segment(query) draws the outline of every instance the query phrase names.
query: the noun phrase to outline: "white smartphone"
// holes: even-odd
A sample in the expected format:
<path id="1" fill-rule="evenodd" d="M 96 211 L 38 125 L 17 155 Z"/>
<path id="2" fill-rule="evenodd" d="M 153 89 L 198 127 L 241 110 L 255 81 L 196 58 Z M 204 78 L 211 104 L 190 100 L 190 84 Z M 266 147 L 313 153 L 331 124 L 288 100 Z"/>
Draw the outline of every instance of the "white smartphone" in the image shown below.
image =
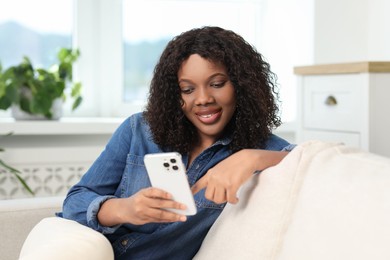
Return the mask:
<path id="1" fill-rule="evenodd" d="M 184 210 L 168 208 L 166 210 L 185 215 L 195 215 L 197 211 L 196 208 L 193 195 L 190 188 L 187 177 L 185 168 L 180 154 L 175 152 L 168 153 L 164 153 L 146 154 L 144 157 L 144 161 L 152 186 L 163 190 L 170 193 L 175 201 L 185 204 L 188 207 Z"/>

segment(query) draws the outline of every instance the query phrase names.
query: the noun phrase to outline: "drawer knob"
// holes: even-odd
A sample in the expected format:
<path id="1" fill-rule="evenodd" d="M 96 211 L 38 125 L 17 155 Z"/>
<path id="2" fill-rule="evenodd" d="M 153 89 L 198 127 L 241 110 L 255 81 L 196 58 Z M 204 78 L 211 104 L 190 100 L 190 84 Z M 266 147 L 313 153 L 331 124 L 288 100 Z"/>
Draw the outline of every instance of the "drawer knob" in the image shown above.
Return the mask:
<path id="1" fill-rule="evenodd" d="M 325 101 L 325 104 L 329 106 L 333 106 L 337 105 L 337 101 L 335 97 L 331 95 L 332 96 L 328 96 Z"/>

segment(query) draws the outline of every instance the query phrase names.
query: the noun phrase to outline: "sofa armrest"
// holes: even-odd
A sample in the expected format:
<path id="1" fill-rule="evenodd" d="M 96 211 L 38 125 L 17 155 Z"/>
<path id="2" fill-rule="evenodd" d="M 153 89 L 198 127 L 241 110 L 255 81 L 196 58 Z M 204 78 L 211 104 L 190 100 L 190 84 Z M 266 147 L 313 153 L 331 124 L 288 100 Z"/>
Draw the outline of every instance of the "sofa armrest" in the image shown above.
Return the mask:
<path id="1" fill-rule="evenodd" d="M 56 212 L 60 211 L 64 197 L 43 197 L 41 198 L 30 198 L 6 200 L 0 200 L 0 222 L 2 234 L 1 233 L 0 240 L 1 254 L 0 259 L 18 259 L 19 253 L 26 238 L 35 225 L 44 218 L 54 216 Z"/>

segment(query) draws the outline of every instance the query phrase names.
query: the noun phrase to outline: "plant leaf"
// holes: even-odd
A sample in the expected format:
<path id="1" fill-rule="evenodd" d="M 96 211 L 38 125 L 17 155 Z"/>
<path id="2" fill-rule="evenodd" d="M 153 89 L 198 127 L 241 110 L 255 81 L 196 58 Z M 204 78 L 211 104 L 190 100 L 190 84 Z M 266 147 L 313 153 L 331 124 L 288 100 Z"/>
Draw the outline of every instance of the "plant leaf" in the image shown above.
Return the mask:
<path id="1" fill-rule="evenodd" d="M 76 97 L 80 95 L 81 94 L 81 90 L 82 86 L 80 82 L 78 82 L 74 84 L 71 91 L 71 97 Z"/>
<path id="2" fill-rule="evenodd" d="M 14 173 L 13 173 L 15 176 L 20 182 L 23 186 L 31 195 L 35 195 L 35 194 L 32 190 L 27 184 L 23 178 L 18 175 L 20 174 Z"/>
<path id="3" fill-rule="evenodd" d="M 32 195 L 35 195 L 31 188 L 28 185 L 23 178 L 18 174 L 22 173 L 18 170 L 8 165 L 3 161 L 0 158 L 0 166 L 1 166 L 6 169 L 10 171 L 10 173 L 14 174 L 14 175 L 28 192 Z"/>
<path id="4" fill-rule="evenodd" d="M 82 102 L 82 97 L 80 96 L 78 96 L 75 101 L 74 101 L 72 106 L 72 110 L 75 110 Z"/>
<path id="5" fill-rule="evenodd" d="M 12 104 L 10 100 L 5 97 L 0 97 L 0 109 L 3 110 L 7 110 L 11 105 Z"/>

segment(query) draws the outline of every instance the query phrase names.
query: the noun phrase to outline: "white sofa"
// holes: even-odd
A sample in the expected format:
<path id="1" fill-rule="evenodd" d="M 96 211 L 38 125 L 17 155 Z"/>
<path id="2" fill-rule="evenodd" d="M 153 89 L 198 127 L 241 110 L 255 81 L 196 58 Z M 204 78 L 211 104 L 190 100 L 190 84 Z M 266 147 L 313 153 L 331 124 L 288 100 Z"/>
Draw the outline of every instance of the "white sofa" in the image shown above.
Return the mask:
<path id="1" fill-rule="evenodd" d="M 267 260 L 358 259 L 390 259 L 390 249 L 388 245 L 390 240 L 390 159 L 339 144 L 310 141 L 299 145 L 277 166 L 270 168 L 255 176 L 239 190 L 239 203 L 235 205 L 227 205 L 223 212 L 206 237 L 195 259 L 263 259 Z M 51 259 L 44 256 L 50 251 L 52 259 L 71 259 L 61 258 L 63 254 L 57 246 L 63 244 L 65 240 L 72 241 L 63 250 L 72 252 L 72 245 L 76 248 L 84 247 L 83 253 L 90 248 L 102 247 L 96 245 L 108 241 L 98 241 L 86 236 L 81 236 L 76 239 L 67 235 L 54 237 L 57 230 L 53 230 L 53 226 L 62 226 L 56 224 L 57 218 L 46 218 L 36 226 L 25 241 L 27 234 L 40 218 L 51 215 L 59 208 L 57 203 L 54 208 L 43 207 L 44 211 L 34 209 L 19 211 L 12 210 L 6 211 L 4 205 L 0 207 L 1 230 L 5 230 L 6 236 L 2 234 L 0 242 L 1 250 L 0 259 L 16 259 L 23 242 L 22 259 Z M 45 246 L 48 237 L 57 242 L 55 246 L 49 240 L 49 246 Z M 109 246 L 104 249 L 108 256 L 113 253 Z M 75 223 L 68 223 L 77 229 L 84 226 Z M 73 255 L 72 260 L 83 259 Z M 83 240 L 88 240 L 87 246 Z"/>
<path id="2" fill-rule="evenodd" d="M 11 260 L 18 259 L 19 253 L 27 236 L 34 226 L 44 218 L 54 216 L 56 212 L 60 211 L 63 199 L 63 197 L 44 197 L 42 198 L 12 199 L 13 200 L 0 200 L 0 224 L 1 228 L 0 245 L 0 260 Z"/>

